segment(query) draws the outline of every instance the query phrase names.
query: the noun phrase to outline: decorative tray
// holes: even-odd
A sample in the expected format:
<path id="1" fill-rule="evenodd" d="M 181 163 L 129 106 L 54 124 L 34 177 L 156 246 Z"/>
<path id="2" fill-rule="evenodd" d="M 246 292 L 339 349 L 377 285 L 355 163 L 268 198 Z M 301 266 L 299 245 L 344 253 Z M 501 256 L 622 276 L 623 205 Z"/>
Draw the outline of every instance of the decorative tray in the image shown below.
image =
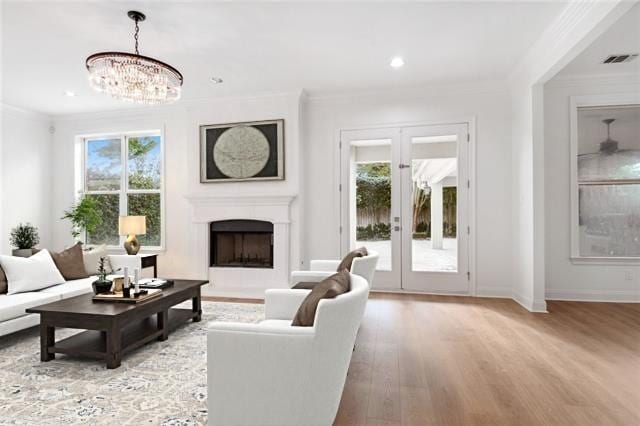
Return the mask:
<path id="1" fill-rule="evenodd" d="M 133 297 L 125 298 L 122 292 L 109 293 L 105 293 L 94 295 L 93 298 L 94 301 L 106 302 L 127 303 L 138 303 L 146 301 L 152 299 L 161 295 L 162 290 L 158 289 L 148 289 L 146 294 L 141 295 L 137 297 Z"/>

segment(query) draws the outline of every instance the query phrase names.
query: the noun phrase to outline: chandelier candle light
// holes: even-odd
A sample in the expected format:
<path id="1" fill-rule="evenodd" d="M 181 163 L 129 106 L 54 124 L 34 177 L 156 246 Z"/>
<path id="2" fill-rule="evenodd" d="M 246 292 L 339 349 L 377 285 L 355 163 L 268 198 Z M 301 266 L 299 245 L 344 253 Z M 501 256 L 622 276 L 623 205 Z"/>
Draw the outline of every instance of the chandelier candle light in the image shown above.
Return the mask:
<path id="1" fill-rule="evenodd" d="M 116 99 L 151 105 L 174 102 L 180 98 L 183 78 L 180 72 L 173 67 L 159 60 L 139 54 L 138 45 L 139 23 L 147 18 L 143 13 L 136 11 L 129 11 L 128 16 L 135 21 L 135 54 L 123 52 L 101 52 L 89 56 L 86 61 L 86 67 L 89 72 L 89 80 L 91 87 L 100 92 L 106 93 Z"/>

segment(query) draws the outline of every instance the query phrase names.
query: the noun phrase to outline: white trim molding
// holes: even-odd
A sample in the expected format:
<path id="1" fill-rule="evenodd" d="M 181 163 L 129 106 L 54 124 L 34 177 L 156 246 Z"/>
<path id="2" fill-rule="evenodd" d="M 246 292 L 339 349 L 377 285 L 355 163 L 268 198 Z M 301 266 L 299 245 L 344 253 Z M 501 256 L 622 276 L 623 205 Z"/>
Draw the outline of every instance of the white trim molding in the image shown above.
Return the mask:
<path id="1" fill-rule="evenodd" d="M 580 289 L 558 289 L 548 290 L 546 293 L 547 300 L 568 301 L 595 302 L 631 303 L 640 303 L 640 287 L 634 291 L 624 290 L 602 290 Z"/>
<path id="2" fill-rule="evenodd" d="M 512 289 L 511 287 L 497 286 L 481 286 L 476 289 L 475 297 L 490 298 L 506 298 L 511 299 L 513 298 Z"/>
<path id="3" fill-rule="evenodd" d="M 514 293 L 512 295 L 512 299 L 522 306 L 524 308 L 531 312 L 536 313 L 548 313 L 547 309 L 546 300 L 533 300 L 520 294 Z"/>

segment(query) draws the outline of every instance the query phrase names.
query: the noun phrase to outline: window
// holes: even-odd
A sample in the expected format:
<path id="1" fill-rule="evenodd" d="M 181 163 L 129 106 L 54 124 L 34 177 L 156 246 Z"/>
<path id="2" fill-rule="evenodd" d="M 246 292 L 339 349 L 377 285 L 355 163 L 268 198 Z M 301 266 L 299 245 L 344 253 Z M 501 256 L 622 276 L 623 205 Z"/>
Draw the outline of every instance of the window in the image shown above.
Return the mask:
<path id="1" fill-rule="evenodd" d="M 96 200 L 102 215 L 102 223 L 96 231 L 86 235 L 86 243 L 90 245 L 105 244 L 112 246 L 120 246 L 121 240 L 118 231 L 118 217 L 128 215 L 146 215 L 146 235 L 137 236 L 140 243 L 147 248 L 160 248 L 163 244 L 162 227 L 163 211 L 162 186 L 163 176 L 162 151 L 162 141 L 159 132 L 83 138 L 83 147 L 82 193 Z"/>
<path id="2" fill-rule="evenodd" d="M 632 103 L 626 104 L 586 104 L 575 106 L 572 145 L 574 156 L 574 202 L 573 257 L 579 259 L 604 259 L 626 261 L 640 261 L 640 105 Z"/>

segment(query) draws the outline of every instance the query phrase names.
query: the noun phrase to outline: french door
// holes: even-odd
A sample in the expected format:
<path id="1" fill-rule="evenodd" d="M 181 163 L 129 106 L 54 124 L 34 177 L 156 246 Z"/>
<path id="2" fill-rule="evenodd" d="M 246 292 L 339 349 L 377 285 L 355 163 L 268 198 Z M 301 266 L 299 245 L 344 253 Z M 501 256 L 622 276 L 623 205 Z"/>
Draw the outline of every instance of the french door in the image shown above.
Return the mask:
<path id="1" fill-rule="evenodd" d="M 379 253 L 380 258 L 373 286 L 377 289 L 403 290 L 469 294 L 469 158 L 468 123 L 457 124 L 379 128 L 342 131 L 340 145 L 341 179 L 340 191 L 342 246 L 342 252 L 362 246 Z"/>

